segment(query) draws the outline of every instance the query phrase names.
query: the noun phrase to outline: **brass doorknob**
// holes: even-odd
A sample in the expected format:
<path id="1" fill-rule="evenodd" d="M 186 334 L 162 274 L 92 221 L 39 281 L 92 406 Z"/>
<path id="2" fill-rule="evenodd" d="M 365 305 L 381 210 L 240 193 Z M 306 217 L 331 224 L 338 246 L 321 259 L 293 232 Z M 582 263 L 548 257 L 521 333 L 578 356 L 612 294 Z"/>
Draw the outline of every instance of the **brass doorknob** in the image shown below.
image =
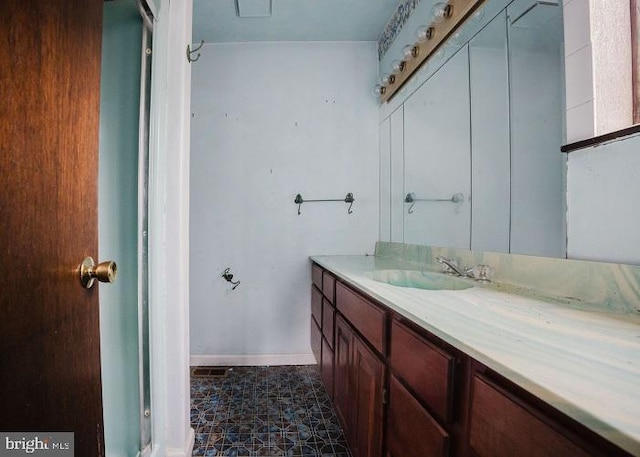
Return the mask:
<path id="1" fill-rule="evenodd" d="M 86 257 L 80 265 L 79 268 L 79 274 L 81 283 L 84 288 L 89 289 L 93 286 L 95 278 L 96 279 L 101 282 L 111 283 L 115 282 L 117 270 L 117 264 L 113 261 L 106 261 L 96 265 L 92 257 Z"/>

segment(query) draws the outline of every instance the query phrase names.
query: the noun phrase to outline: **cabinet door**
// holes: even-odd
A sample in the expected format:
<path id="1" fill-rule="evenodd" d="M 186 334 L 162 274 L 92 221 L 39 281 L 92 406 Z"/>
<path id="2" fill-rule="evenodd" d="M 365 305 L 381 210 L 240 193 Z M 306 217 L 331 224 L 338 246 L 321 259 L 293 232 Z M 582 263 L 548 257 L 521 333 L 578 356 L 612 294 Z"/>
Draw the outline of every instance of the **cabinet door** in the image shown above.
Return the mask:
<path id="1" fill-rule="evenodd" d="M 390 376 L 390 387 L 386 434 L 387 438 L 387 457 L 421 457 L 425 456 L 440 457 L 447 457 L 449 449 L 449 435 L 428 413 L 412 395 L 394 377 Z"/>
<path id="2" fill-rule="evenodd" d="M 321 331 L 316 322 L 312 317 L 310 320 L 310 341 L 312 352 L 314 355 L 318 364 L 321 364 L 321 358 L 322 336 Z"/>
<path id="3" fill-rule="evenodd" d="M 352 421 L 349 425 L 355 431 L 353 451 L 356 457 L 378 457 L 382 455 L 382 411 L 383 407 L 384 363 L 355 335 L 353 341 L 353 360 L 352 369 L 353 389 L 352 397 L 354 404 Z"/>
<path id="4" fill-rule="evenodd" d="M 336 411 L 342 426 L 345 430 L 346 436 L 350 444 L 353 442 L 350 436 L 349 421 L 350 417 L 349 412 L 350 397 L 349 393 L 350 383 L 350 374 L 351 356 L 353 335 L 349 326 L 340 315 L 336 318 L 335 337 L 335 354 L 334 359 L 335 363 L 334 380 L 334 403 Z"/>
<path id="5" fill-rule="evenodd" d="M 540 414 L 535 414 L 504 393 L 490 382 L 476 375 L 473 379 L 472 391 L 471 412 L 470 444 L 474 454 L 480 457 L 509 457 L 516 456 L 520 457 L 559 456 L 586 457 L 590 455 L 572 442 L 561 433 L 541 419 Z"/>
<path id="6" fill-rule="evenodd" d="M 333 400 L 334 396 L 334 352 L 329 345 L 326 339 L 323 336 L 322 341 L 322 357 L 321 372 L 324 385 L 331 400 Z"/>

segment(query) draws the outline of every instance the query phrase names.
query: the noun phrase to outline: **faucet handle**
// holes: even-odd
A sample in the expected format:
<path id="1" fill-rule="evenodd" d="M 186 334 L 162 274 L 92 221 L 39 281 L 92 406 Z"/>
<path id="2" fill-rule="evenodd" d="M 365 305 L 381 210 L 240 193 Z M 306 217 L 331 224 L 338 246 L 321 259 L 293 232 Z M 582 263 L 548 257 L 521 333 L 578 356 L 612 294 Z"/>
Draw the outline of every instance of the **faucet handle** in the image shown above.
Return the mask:
<path id="1" fill-rule="evenodd" d="M 480 264 L 468 269 L 467 274 L 477 281 L 486 283 L 491 282 L 491 278 L 494 274 L 494 270 L 491 266 L 484 264 Z"/>

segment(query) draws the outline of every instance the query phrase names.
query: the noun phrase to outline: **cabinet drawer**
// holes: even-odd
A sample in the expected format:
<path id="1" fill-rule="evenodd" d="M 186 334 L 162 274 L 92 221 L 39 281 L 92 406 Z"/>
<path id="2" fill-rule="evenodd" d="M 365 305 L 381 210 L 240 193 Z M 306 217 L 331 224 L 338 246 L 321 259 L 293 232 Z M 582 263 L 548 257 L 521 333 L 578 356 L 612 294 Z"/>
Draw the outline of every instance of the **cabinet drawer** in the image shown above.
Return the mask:
<path id="1" fill-rule="evenodd" d="M 311 297 L 311 313 L 319 327 L 322 323 L 322 295 L 320 291 L 316 287 L 312 286 Z"/>
<path id="2" fill-rule="evenodd" d="M 312 262 L 311 267 L 311 281 L 318 289 L 322 290 L 322 267 L 319 266 Z"/>
<path id="3" fill-rule="evenodd" d="M 330 347 L 333 349 L 334 343 L 334 321 L 335 311 L 333 307 L 331 306 L 327 300 L 323 300 L 323 309 L 322 326 L 322 330 L 323 334 L 327 341 Z"/>
<path id="4" fill-rule="evenodd" d="M 324 270 L 322 281 L 322 291 L 324 295 L 329 301 L 331 304 L 335 304 L 335 286 L 336 282 L 335 277 L 328 272 Z"/>
<path id="5" fill-rule="evenodd" d="M 322 337 L 320 329 L 314 319 L 310 319 L 310 341 L 312 352 L 314 355 L 318 364 L 322 363 L 321 362 L 321 355 Z"/>
<path id="6" fill-rule="evenodd" d="M 322 282 L 322 277 L 323 269 L 317 265 L 316 264 L 312 264 L 312 282 L 318 289 L 322 290 L 323 285 Z"/>
<path id="7" fill-rule="evenodd" d="M 336 302 L 337 308 L 368 341 L 371 345 L 381 353 L 385 355 L 385 325 L 386 313 L 380 308 L 362 297 L 341 283 L 336 283 Z"/>
<path id="8" fill-rule="evenodd" d="M 334 352 L 329 345 L 326 339 L 324 337 L 322 340 L 322 357 L 321 372 L 324 385 L 331 400 L 333 401 L 334 395 L 333 388 L 334 390 Z"/>
<path id="9" fill-rule="evenodd" d="M 561 456 L 585 457 L 589 454 L 531 412 L 522 406 L 504 393 L 490 381 L 475 375 L 472 382 L 472 391 L 470 427 L 470 446 L 479 457 L 511 457 L 516 455 L 520 457 Z"/>
<path id="10" fill-rule="evenodd" d="M 390 382 L 387 428 L 387 444 L 389 457 L 416 457 L 433 456 L 444 457 L 448 455 L 449 449 L 449 435 L 428 413 L 420 404 L 392 375 Z"/>
<path id="11" fill-rule="evenodd" d="M 441 349 L 436 347 L 400 322 L 393 320 L 391 331 L 390 361 L 392 370 L 410 386 L 421 401 L 423 401 L 435 416 L 446 423 L 450 423 L 452 412 L 453 388 L 453 375 L 455 363 L 455 358 Z"/>

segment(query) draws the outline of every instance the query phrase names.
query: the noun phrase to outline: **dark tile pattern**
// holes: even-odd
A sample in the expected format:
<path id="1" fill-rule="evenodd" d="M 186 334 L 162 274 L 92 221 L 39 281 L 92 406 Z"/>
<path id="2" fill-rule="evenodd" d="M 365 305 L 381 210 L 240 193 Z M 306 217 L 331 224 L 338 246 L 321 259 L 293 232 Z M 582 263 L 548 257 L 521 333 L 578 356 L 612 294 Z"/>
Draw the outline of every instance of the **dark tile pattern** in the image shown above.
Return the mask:
<path id="1" fill-rule="evenodd" d="M 316 366 L 277 366 L 273 367 L 233 367 L 226 377 L 191 377 L 191 424 L 195 431 L 195 444 L 192 456 L 235 456 L 239 457 L 274 456 L 352 457 L 340 426 Z"/>

